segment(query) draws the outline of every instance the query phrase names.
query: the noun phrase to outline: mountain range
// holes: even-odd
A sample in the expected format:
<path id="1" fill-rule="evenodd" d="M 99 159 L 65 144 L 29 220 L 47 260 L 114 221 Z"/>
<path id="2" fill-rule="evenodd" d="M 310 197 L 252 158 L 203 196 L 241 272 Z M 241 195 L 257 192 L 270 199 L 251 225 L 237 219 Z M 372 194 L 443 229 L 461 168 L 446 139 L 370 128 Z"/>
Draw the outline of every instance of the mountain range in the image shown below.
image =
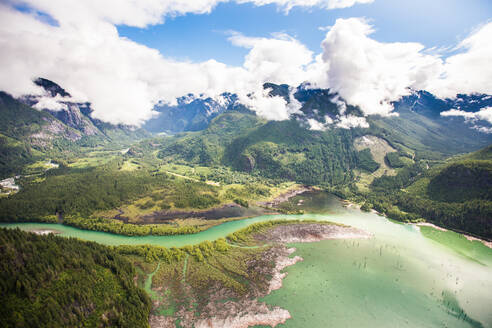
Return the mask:
<path id="1" fill-rule="evenodd" d="M 393 103 L 395 115 L 387 117 L 375 116 L 364 117 L 360 108 L 347 104 L 336 94 L 327 89 L 316 89 L 305 83 L 295 88 L 285 85 L 265 83 L 264 87 L 271 96 L 280 96 L 287 102 L 298 101 L 300 109 L 287 121 L 265 121 L 241 103 L 236 95 L 225 93 L 215 99 L 209 97 L 190 95 L 177 99 L 176 105 L 158 104 L 155 109 L 159 114 L 139 129 L 133 127 L 106 123 L 92 117 L 91 103 L 75 102 L 69 93 L 55 82 L 39 77 L 34 83 L 45 90 L 44 96 L 26 95 L 16 99 L 4 92 L 0 92 L 0 111 L 3 119 L 0 129 L 1 172 L 3 176 L 13 173 L 12 167 L 31 162 L 44 153 L 90 146 L 114 143 L 127 145 L 157 133 L 173 134 L 194 131 L 198 133 L 169 139 L 160 151 L 161 156 L 181 157 L 199 163 L 220 163 L 230 165 L 235 168 L 249 171 L 264 168 L 285 177 L 296 176 L 301 160 L 312 145 L 331 148 L 322 151 L 330 153 L 333 146 L 342 150 L 328 156 L 321 156 L 323 161 L 333 157 L 341 156 L 341 162 L 323 170 L 329 172 L 356 167 L 356 156 L 340 145 L 351 143 L 354 138 L 364 135 L 375 135 L 385 139 L 396 151 L 411 153 L 414 157 L 432 160 L 441 159 L 455 154 L 473 151 L 492 143 L 492 135 L 476 130 L 462 117 L 441 116 L 443 112 L 456 109 L 472 113 L 492 105 L 492 97 L 485 95 L 458 95 L 456 99 L 440 99 L 425 91 L 415 91 Z M 274 168 L 279 159 L 290 168 L 285 172 Z M 297 142 L 286 144 L 293 138 L 297 138 Z M 301 148 L 292 149 L 294 144 Z"/>
<path id="2" fill-rule="evenodd" d="M 266 120 L 242 104 L 234 94 L 223 94 L 217 99 L 191 95 L 177 99 L 176 105 L 160 104 L 155 108 L 160 114 L 140 128 L 106 123 L 92 117 L 91 103 L 76 102 L 66 90 L 50 80 L 38 79 L 34 82 L 46 91 L 43 96 L 27 95 L 17 98 L 0 91 L 0 178 L 7 178 L 18 174 L 29 175 L 28 167 L 34 163 L 47 160 L 64 164 L 60 170 L 49 174 L 67 178 L 77 175 L 91 177 L 90 169 L 110 160 L 112 164 L 101 169 L 108 181 L 119 176 L 130 179 L 135 186 L 150 179 L 167 164 L 211 168 L 216 171 L 235 172 L 258 179 L 266 179 L 274 184 L 288 181 L 317 186 L 347 199 L 353 199 L 390 217 L 406 221 L 413 221 L 422 218 L 487 238 L 492 236 L 492 226 L 486 219 L 492 213 L 490 195 L 491 176 L 490 147 L 492 136 L 486 129 L 477 129 L 478 124 L 488 129 L 490 122 L 468 118 L 492 105 L 492 98 L 487 95 L 458 95 L 456 99 L 440 99 L 425 91 L 415 91 L 394 103 L 394 114 L 387 116 L 365 116 L 360 108 L 345 103 L 337 94 L 325 89 L 317 89 L 305 84 L 297 87 L 267 83 L 264 87 L 272 97 L 278 96 L 299 107 L 288 120 Z M 81 198 L 85 211 L 90 214 L 96 208 L 112 208 L 109 204 L 94 204 Z M 458 116 L 442 115 L 452 110 L 470 114 Z M 115 204 L 123 202 L 119 194 L 111 196 Z M 143 169 L 137 174 L 123 174 L 125 170 Z M 22 201 L 19 209 L 10 209 L 17 215 L 23 215 Z M 78 187 L 66 186 L 68 191 L 75 193 Z M 460 155 L 484 149 L 465 158 Z M 36 190 L 34 182 L 29 181 L 30 191 Z M 121 187 L 116 181 L 113 187 L 117 190 Z M 55 208 L 64 208 L 63 204 L 55 204 Z M 465 187 L 469 195 L 462 195 Z"/>

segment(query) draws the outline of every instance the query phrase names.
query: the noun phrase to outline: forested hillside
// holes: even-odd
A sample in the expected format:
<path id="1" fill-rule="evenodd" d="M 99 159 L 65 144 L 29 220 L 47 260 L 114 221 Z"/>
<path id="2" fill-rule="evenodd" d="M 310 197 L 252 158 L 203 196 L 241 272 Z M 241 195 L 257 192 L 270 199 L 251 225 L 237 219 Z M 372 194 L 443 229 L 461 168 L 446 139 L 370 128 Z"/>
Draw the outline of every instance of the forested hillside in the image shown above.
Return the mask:
<path id="1" fill-rule="evenodd" d="M 477 152 L 467 155 L 452 158 L 442 164 L 429 168 L 426 164 L 418 163 L 404 167 L 394 176 L 384 176 L 373 181 L 370 187 L 370 192 L 359 194 L 366 203 L 365 208 L 372 207 L 394 219 L 403 220 L 416 220 L 423 218 L 445 227 L 467 232 L 490 239 L 492 238 L 492 199 L 491 195 L 492 185 L 492 145 Z"/>
<path id="2" fill-rule="evenodd" d="M 226 165 L 237 170 L 261 175 L 269 178 L 294 180 L 301 183 L 334 185 L 348 182 L 352 180 L 351 170 L 357 166 L 366 159 L 367 155 L 359 156 L 358 152 L 353 148 L 353 133 L 349 130 L 340 129 L 325 131 L 314 131 L 307 129 L 295 120 L 265 122 L 252 114 L 235 112 L 229 112 L 216 117 L 206 130 L 164 140 L 158 157 L 168 160 L 183 160 L 190 163 L 205 165 Z"/>
<path id="3" fill-rule="evenodd" d="M 135 286 L 134 281 L 136 274 L 134 267 L 119 254 L 107 247 L 100 244 L 59 237 L 53 235 L 41 236 L 16 230 L 0 229 L 0 310 L 1 327 L 148 327 L 148 319 L 151 303 L 145 292 Z"/>

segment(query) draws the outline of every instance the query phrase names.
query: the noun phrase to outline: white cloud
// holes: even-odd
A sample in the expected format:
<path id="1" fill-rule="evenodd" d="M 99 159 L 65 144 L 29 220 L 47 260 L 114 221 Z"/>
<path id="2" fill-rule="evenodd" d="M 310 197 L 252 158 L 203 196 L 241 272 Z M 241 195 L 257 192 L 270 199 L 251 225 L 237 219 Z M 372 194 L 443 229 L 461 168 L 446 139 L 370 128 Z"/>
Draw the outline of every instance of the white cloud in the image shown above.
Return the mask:
<path id="1" fill-rule="evenodd" d="M 300 105 L 291 97 L 289 104 L 281 97 L 270 98 L 262 87 L 263 82 L 284 83 L 294 86 L 307 80 L 315 87 L 329 88 L 338 93 L 348 104 L 360 106 L 364 114 L 389 114 L 392 110 L 391 102 L 408 93 L 410 88 L 426 88 L 440 95 L 452 95 L 458 92 L 492 92 L 491 44 L 487 41 L 492 31 L 492 23 L 485 25 L 459 44 L 459 48 L 462 52 L 443 61 L 439 52 L 427 51 L 419 43 L 382 43 L 369 38 L 374 29 L 362 18 L 339 19 L 329 30 L 323 43 L 323 52 L 315 56 L 308 48 L 295 39 L 285 34 L 276 34 L 269 38 L 254 38 L 235 33 L 228 38 L 235 45 L 250 49 L 242 66 L 234 67 L 213 60 L 197 63 L 171 60 L 155 50 L 119 36 L 115 24 L 124 24 L 142 27 L 162 22 L 166 16 L 210 12 L 221 0 L 162 0 L 142 1 L 118 0 L 99 1 L 93 0 L 26 0 L 28 5 L 53 17 L 60 26 L 52 26 L 41 21 L 34 14 L 22 13 L 0 3 L 0 75 L 9 78 L 0 79 L 0 88 L 17 96 L 28 93 L 42 94 L 42 90 L 31 82 L 34 78 L 45 77 L 58 83 L 73 95 L 75 101 L 90 101 L 93 105 L 95 117 L 108 122 L 139 125 L 154 115 L 153 105 L 159 101 L 172 103 L 179 97 L 190 93 L 216 97 L 224 92 L 237 93 L 240 100 L 268 119 L 286 119 L 293 113 L 297 113 Z M 258 5 L 275 4 L 287 10 L 295 6 L 316 6 L 331 9 L 372 2 L 368 0 L 240 0 Z M 340 126 L 365 126 L 365 121 L 357 121 L 352 117 L 340 116 Z"/>
<path id="2" fill-rule="evenodd" d="M 487 127 L 474 125 L 473 128 L 481 132 L 489 134 L 492 134 L 492 127 Z"/>
<path id="3" fill-rule="evenodd" d="M 341 128 L 348 129 L 359 127 L 364 128 L 369 128 L 369 124 L 366 120 L 365 117 L 360 117 L 352 115 L 340 115 L 338 118 L 339 120 L 336 125 Z"/>
<path id="4" fill-rule="evenodd" d="M 41 110 L 46 109 L 54 111 L 59 111 L 68 109 L 67 105 L 62 102 L 63 101 L 70 101 L 70 98 L 66 99 L 61 97 L 58 94 L 56 97 L 42 96 L 41 97 L 37 99 L 37 103 L 32 107 L 39 110 Z"/>
<path id="5" fill-rule="evenodd" d="M 443 65 L 440 78 L 428 82 L 427 89 L 439 96 L 453 98 L 459 93 L 479 93 L 492 94 L 492 66 L 491 62 L 492 58 L 492 21 L 479 28 L 469 36 L 459 43 L 457 49 L 461 53 L 448 57 L 445 61 Z"/>
<path id="6" fill-rule="evenodd" d="M 0 11 L 0 49 L 0 71 L 2 76 L 15 76 L 15 79 L 0 79 L 0 88 L 17 96 L 27 93 L 42 93 L 31 81 L 35 78 L 41 76 L 57 82 L 70 92 L 77 101 L 89 101 L 93 103 L 94 117 L 108 122 L 138 125 L 153 116 L 152 106 L 160 100 L 172 102 L 178 97 L 189 93 L 217 95 L 228 90 L 234 92 L 248 89 L 252 83 L 251 74 L 241 67 L 230 67 L 212 60 L 200 63 L 178 62 L 167 59 L 157 51 L 118 36 L 116 29 L 112 24 L 102 21 L 92 25 L 65 24 L 62 20 L 59 28 L 45 24 L 26 14 L 1 6 Z"/>
<path id="7" fill-rule="evenodd" d="M 492 107 L 481 108 L 479 112 L 468 112 L 461 110 L 453 109 L 443 112 L 440 113 L 441 116 L 449 117 L 452 116 L 456 116 L 465 118 L 465 120 L 474 121 L 481 120 L 486 121 L 491 124 L 492 124 Z"/>
<path id="8" fill-rule="evenodd" d="M 242 67 L 231 67 L 213 60 L 199 63 L 173 61 L 155 50 L 119 36 L 115 24 L 123 24 L 141 27 L 162 22 L 164 17 L 192 13 L 208 13 L 222 0 L 157 0 L 147 1 L 115 0 L 100 1 L 92 0 L 31 0 L 21 1 L 11 0 L 10 3 L 25 3 L 36 10 L 47 14 L 57 22 L 59 26 L 52 26 L 38 19 L 39 15 L 19 12 L 4 4 L 0 4 L 0 75 L 16 77 L 12 79 L 0 79 L 0 88 L 17 96 L 27 93 L 42 94 L 42 90 L 31 82 L 38 77 L 44 77 L 59 83 L 73 95 L 76 101 L 91 101 L 94 110 L 93 117 L 109 122 L 139 125 L 154 115 L 153 105 L 159 101 L 173 103 L 177 97 L 192 93 L 216 96 L 225 91 L 236 93 L 244 100 L 252 92 L 249 104 L 267 117 L 285 118 L 293 109 L 285 104 L 281 113 L 281 100 L 271 100 L 276 104 L 272 108 L 273 114 L 267 114 L 268 106 L 261 86 L 265 81 L 295 84 L 302 80 L 303 68 L 311 59 L 312 53 L 296 40 L 285 35 L 278 35 L 271 38 L 249 38 L 239 35 L 231 37 L 234 43 L 251 49 Z M 296 1 L 295 6 L 307 6 L 324 5 L 323 1 Z M 289 60 L 289 52 L 293 55 L 293 60 Z M 277 5 L 285 5 L 280 0 Z"/>
<path id="9" fill-rule="evenodd" d="M 490 40 L 492 33 L 492 22 L 482 26 L 459 44 L 457 48 L 462 52 L 442 60 L 443 52 L 434 48 L 426 49 L 420 43 L 382 43 L 370 38 L 374 30 L 367 20 L 360 18 L 350 18 L 348 19 L 338 19 L 328 32 L 322 44 L 323 50 L 322 56 L 318 56 L 316 61 L 317 71 L 327 72 L 322 76 L 310 75 L 310 79 L 322 87 L 330 88 L 352 105 L 358 105 L 366 115 L 376 114 L 389 115 L 393 109 L 391 103 L 410 93 L 410 89 L 422 89 L 427 90 L 443 98 L 453 98 L 459 93 L 492 93 L 492 66 L 490 62 L 492 55 L 492 44 Z"/>
<path id="10" fill-rule="evenodd" d="M 481 108 L 478 112 L 467 112 L 462 110 L 454 109 L 449 110 L 444 112 L 441 112 L 440 115 L 446 117 L 463 117 L 465 120 L 465 122 L 472 124 L 472 128 L 484 133 L 492 133 L 492 127 L 488 126 L 484 126 L 480 121 L 484 121 L 492 125 L 492 107 Z"/>
<path id="11" fill-rule="evenodd" d="M 305 46 L 295 39 L 285 34 L 277 34 L 272 38 L 257 38 L 247 37 L 237 33 L 233 33 L 229 39 L 234 45 L 250 49 L 249 53 L 245 56 L 244 68 L 251 72 L 254 72 L 259 80 L 280 84 L 284 83 L 295 86 L 304 81 L 305 75 L 305 67 L 313 61 L 313 53 Z"/>
<path id="12" fill-rule="evenodd" d="M 253 109 L 259 115 L 269 120 L 288 120 L 293 113 L 300 113 L 299 109 L 301 105 L 293 96 L 294 88 L 291 88 L 289 96 L 289 103 L 283 97 L 277 96 L 272 97 L 269 95 L 270 89 L 263 89 L 261 85 L 255 92 L 247 95 L 240 95 L 239 99 L 241 103 Z"/>
<path id="13" fill-rule="evenodd" d="M 328 129 L 329 129 L 330 125 L 333 124 L 333 120 L 328 116 L 325 116 L 324 118 L 325 122 L 324 123 L 312 118 L 307 119 L 306 121 L 309 126 L 309 127 L 311 130 L 320 131 L 324 131 Z"/>
<path id="14" fill-rule="evenodd" d="M 144 27 L 163 22 L 165 16 L 172 16 L 183 15 L 189 13 L 200 14 L 209 13 L 219 2 L 226 2 L 229 0 L 148 0 L 144 1 L 124 0 L 106 0 L 102 1 L 96 0 L 14 0 L 11 2 L 26 3 L 40 11 L 50 15 L 62 24 L 84 24 L 88 25 L 102 21 L 114 24 L 123 24 L 131 26 Z"/>
<path id="15" fill-rule="evenodd" d="M 345 8 L 353 6 L 356 4 L 365 4 L 374 2 L 374 0 L 237 0 L 238 3 L 253 3 L 258 6 L 268 5 L 271 4 L 275 4 L 281 8 L 286 12 L 289 12 L 292 8 L 297 7 L 312 7 L 316 6 L 321 8 L 330 9 L 334 9 Z"/>
<path id="16" fill-rule="evenodd" d="M 409 94 L 409 87 L 417 88 L 439 71 L 440 60 L 433 56 L 422 54 L 424 47 L 417 43 L 383 43 L 373 40 L 368 36 L 375 31 L 365 19 L 356 18 L 338 19 L 335 24 L 328 32 L 322 44 L 323 50 L 322 57 L 318 59 L 324 66 L 325 80 L 320 79 L 319 84 L 323 87 L 328 87 L 337 92 L 350 104 L 359 106 L 366 115 L 376 114 L 387 115 L 393 110 L 392 101 L 398 100 L 401 96 Z"/>
<path id="17" fill-rule="evenodd" d="M 369 128 L 369 123 L 367 122 L 365 117 L 361 117 L 353 115 L 337 115 L 335 119 L 333 119 L 328 116 L 323 117 L 325 121 L 324 123 L 312 118 L 305 119 L 305 121 L 311 130 L 320 131 L 324 131 L 328 129 L 333 125 L 339 128 L 348 129 L 360 127 L 361 128 Z"/>

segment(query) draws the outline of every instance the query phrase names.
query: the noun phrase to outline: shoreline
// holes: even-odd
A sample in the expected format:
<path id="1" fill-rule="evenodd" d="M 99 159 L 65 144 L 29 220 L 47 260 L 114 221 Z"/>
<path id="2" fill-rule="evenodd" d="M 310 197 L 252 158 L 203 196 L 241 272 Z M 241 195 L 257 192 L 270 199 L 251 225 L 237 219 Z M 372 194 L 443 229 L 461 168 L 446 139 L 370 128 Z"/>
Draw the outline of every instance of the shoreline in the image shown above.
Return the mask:
<path id="1" fill-rule="evenodd" d="M 195 323 L 195 327 L 204 328 L 246 328 L 259 325 L 274 327 L 285 322 L 292 317 L 289 311 L 276 306 L 270 308 L 266 303 L 257 300 L 268 295 L 272 292 L 279 289 L 283 286 L 283 281 L 287 276 L 289 272 L 283 272 L 286 268 L 304 260 L 301 256 L 290 257 L 297 249 L 293 247 L 287 248 L 286 244 L 299 242 L 304 243 L 318 242 L 322 240 L 337 239 L 367 238 L 371 238 L 372 234 L 360 229 L 341 225 L 312 223 L 310 224 L 287 224 L 274 227 L 264 234 L 260 234 L 254 238 L 260 241 L 268 240 L 273 241 L 277 245 L 272 247 L 275 258 L 275 265 L 271 273 L 272 277 L 268 283 L 268 287 L 266 291 L 258 293 L 253 300 L 248 301 L 240 300 L 233 306 L 233 302 L 227 302 L 223 305 L 232 307 L 236 311 L 229 311 L 227 316 L 209 318 L 200 320 Z"/>
<path id="2" fill-rule="evenodd" d="M 467 240 L 472 241 L 470 242 L 476 241 L 480 242 L 485 246 L 492 249 L 492 241 L 489 241 L 472 236 L 468 235 L 464 233 L 455 231 L 450 229 L 443 228 L 434 224 L 427 222 L 423 222 L 419 223 L 411 224 L 417 227 L 424 226 L 430 227 L 443 232 L 452 231 L 459 234 L 464 236 Z"/>
<path id="3" fill-rule="evenodd" d="M 431 227 L 437 230 L 445 232 L 448 231 L 452 231 L 459 234 L 464 236 L 467 240 L 472 241 L 476 241 L 480 242 L 487 247 L 492 249 L 492 241 L 487 240 L 477 237 L 469 235 L 466 232 L 458 231 L 441 227 L 429 222 L 409 223 L 401 222 L 403 223 L 412 225 L 418 227 L 422 226 L 426 226 Z M 346 208 L 355 208 L 360 210 L 361 206 L 346 199 L 341 199 L 342 204 Z M 373 209 L 371 209 L 370 212 L 379 215 L 384 215 Z M 391 218 L 386 217 L 389 219 Z"/>
<path id="4" fill-rule="evenodd" d="M 266 247 L 258 254 L 248 259 L 246 263 L 248 269 L 265 278 L 258 282 L 252 280 L 249 285 L 249 289 L 246 294 L 238 295 L 225 285 L 213 285 L 209 287 L 207 302 L 199 314 L 196 314 L 188 308 L 179 308 L 173 316 L 165 316 L 157 314 L 151 314 L 149 321 L 151 328 L 161 328 L 174 327 L 175 321 L 179 319 L 182 327 L 211 328 L 246 328 L 259 325 L 274 327 L 283 324 L 292 317 L 291 313 L 286 309 L 274 305 L 270 305 L 260 300 L 264 297 L 281 288 L 284 280 L 288 275 L 285 269 L 303 260 L 303 258 L 294 254 L 296 249 L 286 244 L 296 242 L 303 242 L 308 243 L 331 239 L 371 238 L 372 234 L 357 228 L 337 224 L 317 223 L 289 223 L 271 227 L 252 236 L 257 242 Z M 189 285 L 185 285 L 186 295 L 193 298 L 193 292 Z M 156 290 L 164 288 L 160 286 Z M 157 309 L 159 304 L 154 305 Z M 266 240 L 270 245 L 265 244 Z"/>

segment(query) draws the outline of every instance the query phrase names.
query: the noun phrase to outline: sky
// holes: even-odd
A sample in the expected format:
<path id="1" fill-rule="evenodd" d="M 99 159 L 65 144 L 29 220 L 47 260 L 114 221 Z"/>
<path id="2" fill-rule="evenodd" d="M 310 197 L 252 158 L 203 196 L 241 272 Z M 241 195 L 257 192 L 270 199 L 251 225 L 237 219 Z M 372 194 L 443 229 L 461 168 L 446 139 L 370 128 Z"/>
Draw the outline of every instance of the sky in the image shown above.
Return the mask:
<path id="1" fill-rule="evenodd" d="M 394 0 L 378 0 L 368 4 L 361 4 L 346 8 L 334 10 L 323 10 L 316 7 L 294 7 L 287 15 L 274 4 L 258 7 L 253 4 L 221 3 L 209 14 L 196 15 L 190 14 L 167 19 L 165 23 L 142 28 L 119 25 L 118 30 L 120 35 L 158 50 L 167 56 L 182 60 L 202 61 L 213 59 L 232 65 L 241 65 L 248 50 L 235 47 L 227 40 L 228 31 L 236 31 L 248 36 L 261 37 L 269 37 L 272 33 L 283 32 L 295 37 L 312 51 L 319 52 L 321 43 L 326 33 L 323 27 L 332 26 L 337 18 L 366 17 L 377 27 L 372 37 L 381 42 L 419 42 L 428 48 L 435 47 L 453 47 L 480 25 L 492 18 L 492 0 L 414 0 L 410 1 Z"/>
<path id="2" fill-rule="evenodd" d="M 236 93 L 240 101 L 267 119 L 282 120 L 297 112 L 300 105 L 293 100 L 289 103 L 279 97 L 270 97 L 262 87 L 264 82 L 283 83 L 295 86 L 308 81 L 312 87 L 329 88 L 338 94 L 341 108 L 347 103 L 360 107 L 364 115 L 393 115 L 392 102 L 418 89 L 425 89 L 442 98 L 452 98 L 458 93 L 492 93 L 492 2 L 488 0 L 417 0 L 409 1 L 387 0 L 113 0 L 0 0 L 0 76 L 0 89 L 17 96 L 44 93 L 31 81 L 40 76 L 54 81 L 70 92 L 76 101 L 91 101 L 94 117 L 111 123 L 140 125 L 156 115 L 154 105 L 159 102 L 175 104 L 176 98 L 190 93 L 217 98 L 224 92 Z M 340 122 L 351 124 L 351 117 L 339 117 Z M 365 122 L 358 119 L 353 124 L 363 126 Z M 61 108 L 55 101 L 53 110 Z"/>

